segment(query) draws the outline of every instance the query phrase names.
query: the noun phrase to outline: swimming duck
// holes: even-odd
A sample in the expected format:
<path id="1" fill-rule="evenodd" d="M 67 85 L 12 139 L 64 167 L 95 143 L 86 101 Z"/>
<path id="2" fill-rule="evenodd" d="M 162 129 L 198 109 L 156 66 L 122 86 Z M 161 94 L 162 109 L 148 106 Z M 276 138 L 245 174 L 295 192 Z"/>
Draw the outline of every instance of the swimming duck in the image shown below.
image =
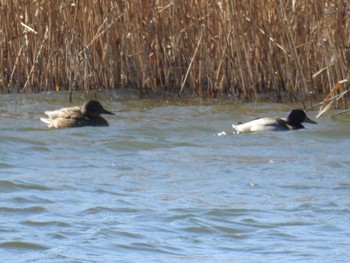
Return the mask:
<path id="1" fill-rule="evenodd" d="M 53 111 L 46 111 L 45 113 L 49 118 L 41 118 L 40 120 L 45 123 L 46 123 L 49 128 L 68 128 L 72 127 L 95 126 L 109 126 L 108 122 L 104 118 L 99 115 L 103 114 L 107 114 L 114 115 L 114 113 L 107 111 L 103 107 L 97 100 L 91 100 L 87 102 L 82 106 L 78 106 L 65 108 Z"/>
<path id="2" fill-rule="evenodd" d="M 301 123 L 305 122 L 306 123 L 317 124 L 316 122 L 308 118 L 305 112 L 301 109 L 293 109 L 287 114 L 287 118 L 260 118 L 241 124 L 236 125 L 232 125 L 235 130 L 239 132 L 252 132 L 275 131 L 282 131 L 291 130 L 304 129 L 304 127 Z"/>

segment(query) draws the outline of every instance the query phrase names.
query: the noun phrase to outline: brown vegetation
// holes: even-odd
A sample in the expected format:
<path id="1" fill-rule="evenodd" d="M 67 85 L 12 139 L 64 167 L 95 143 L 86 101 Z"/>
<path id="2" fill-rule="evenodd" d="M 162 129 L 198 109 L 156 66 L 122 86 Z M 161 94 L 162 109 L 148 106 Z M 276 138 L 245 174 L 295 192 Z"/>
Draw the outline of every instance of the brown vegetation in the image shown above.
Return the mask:
<path id="1" fill-rule="evenodd" d="M 271 94 L 280 101 L 285 98 L 306 102 L 319 95 L 326 96 L 337 82 L 348 78 L 350 59 L 350 5 L 348 1 L 334 0 L 317 1 L 271 0 L 260 1 L 216 0 L 183 1 L 171 0 L 139 0 L 131 1 L 93 0 L 89 1 L 69 0 L 50 1 L 46 0 L 2 0 L 0 4 L 0 88 L 2 92 L 36 92 L 46 90 L 85 90 L 105 88 L 136 88 L 143 97 L 151 93 L 214 97 L 224 95 L 251 100 L 259 100 L 263 94 Z"/>

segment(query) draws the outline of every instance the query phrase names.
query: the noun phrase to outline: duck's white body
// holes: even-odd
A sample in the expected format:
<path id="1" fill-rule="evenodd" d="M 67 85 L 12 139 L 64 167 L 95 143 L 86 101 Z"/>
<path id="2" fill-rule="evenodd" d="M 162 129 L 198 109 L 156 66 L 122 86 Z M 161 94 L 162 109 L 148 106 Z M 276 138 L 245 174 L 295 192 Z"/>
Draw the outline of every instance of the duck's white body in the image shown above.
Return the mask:
<path id="1" fill-rule="evenodd" d="M 242 133 L 247 132 L 252 132 L 273 131 L 280 131 L 289 130 L 288 123 L 287 125 L 286 119 L 278 118 L 274 119 L 265 117 L 267 118 L 261 118 L 257 119 L 241 124 L 236 125 L 232 125 L 235 130 Z"/>

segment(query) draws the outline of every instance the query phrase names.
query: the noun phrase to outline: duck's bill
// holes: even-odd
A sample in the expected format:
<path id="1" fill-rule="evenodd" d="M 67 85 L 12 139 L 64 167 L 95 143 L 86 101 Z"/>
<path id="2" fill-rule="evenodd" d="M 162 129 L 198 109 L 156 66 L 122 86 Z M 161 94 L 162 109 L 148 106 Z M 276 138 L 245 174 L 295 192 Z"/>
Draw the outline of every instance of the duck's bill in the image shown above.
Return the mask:
<path id="1" fill-rule="evenodd" d="M 115 115 L 115 114 L 111 112 L 104 109 L 103 110 L 103 114 Z"/>
<path id="2" fill-rule="evenodd" d="M 313 124 L 317 124 L 318 123 L 314 121 L 307 117 L 306 117 L 304 121 L 304 122 Z"/>

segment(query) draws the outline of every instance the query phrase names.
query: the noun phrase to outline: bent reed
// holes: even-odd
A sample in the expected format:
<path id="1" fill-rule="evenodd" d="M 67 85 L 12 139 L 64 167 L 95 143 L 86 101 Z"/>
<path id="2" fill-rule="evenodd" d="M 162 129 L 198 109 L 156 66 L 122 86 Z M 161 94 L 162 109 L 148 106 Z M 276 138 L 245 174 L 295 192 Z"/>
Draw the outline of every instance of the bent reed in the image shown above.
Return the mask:
<path id="1" fill-rule="evenodd" d="M 327 0 L 323 1 L 295 1 L 273 0 L 259 1 L 213 0 L 187 1 L 165 0 L 125 1 L 99 0 L 95 1 L 61 0 L 57 1 L 41 0 L 25 1 L 5 0 L 0 2 L 0 89 L 2 93 L 25 92 L 37 92 L 49 90 L 75 90 L 84 91 L 107 88 L 135 88 L 142 98 L 150 94 L 217 97 L 224 95 L 251 101 L 263 99 L 264 94 L 271 94 L 276 100 L 311 101 L 318 96 L 325 97 L 337 82 L 348 78 L 350 63 L 350 3 L 346 1 Z"/>

